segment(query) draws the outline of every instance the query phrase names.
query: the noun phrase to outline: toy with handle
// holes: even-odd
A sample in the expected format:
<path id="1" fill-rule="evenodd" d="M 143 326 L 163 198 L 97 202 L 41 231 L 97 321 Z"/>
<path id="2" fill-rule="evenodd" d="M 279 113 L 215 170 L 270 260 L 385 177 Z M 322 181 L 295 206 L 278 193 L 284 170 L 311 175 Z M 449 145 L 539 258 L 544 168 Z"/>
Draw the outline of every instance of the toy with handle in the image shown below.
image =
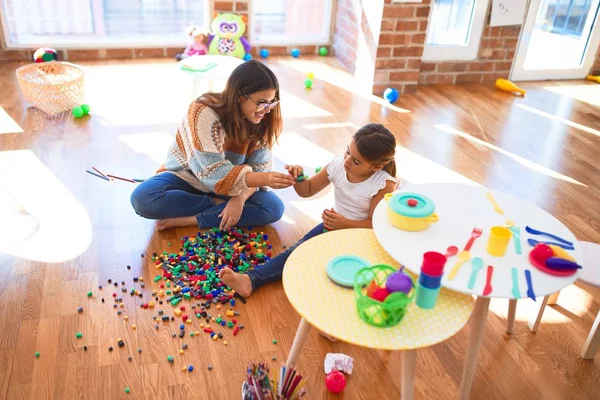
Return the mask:
<path id="1" fill-rule="evenodd" d="M 542 243 L 540 244 L 552 245 L 560 247 L 566 250 L 574 250 L 574 247 L 562 243 L 554 242 L 543 242 L 530 238 L 526 241 L 532 246 L 537 246 L 535 245 Z"/>
<path id="2" fill-rule="evenodd" d="M 489 264 L 487 268 L 486 283 L 483 292 L 483 296 L 488 296 L 492 291 L 493 290 L 492 285 L 492 279 L 494 267 L 490 265 Z"/>
<path id="3" fill-rule="evenodd" d="M 531 234 L 534 235 L 541 235 L 546 236 L 553 239 L 565 244 L 569 246 L 573 246 L 573 242 L 571 242 L 558 236 L 554 235 L 550 233 L 534 229 L 528 226 L 526 226 L 526 231 Z"/>

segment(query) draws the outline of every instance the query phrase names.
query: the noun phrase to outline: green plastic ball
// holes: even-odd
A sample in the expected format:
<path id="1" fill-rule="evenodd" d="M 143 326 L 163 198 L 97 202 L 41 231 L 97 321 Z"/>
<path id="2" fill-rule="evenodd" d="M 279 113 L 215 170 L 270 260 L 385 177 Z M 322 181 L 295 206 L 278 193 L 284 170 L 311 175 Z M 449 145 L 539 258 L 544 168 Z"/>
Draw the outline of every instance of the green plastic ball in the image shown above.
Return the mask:
<path id="1" fill-rule="evenodd" d="M 87 104 L 83 104 L 80 106 L 83 111 L 84 115 L 88 115 L 90 110 L 90 106 Z"/>
<path id="2" fill-rule="evenodd" d="M 81 106 L 74 106 L 72 110 L 72 115 L 76 118 L 80 118 L 84 116 L 84 111 Z"/>
<path id="3" fill-rule="evenodd" d="M 328 49 L 325 47 L 320 47 L 319 51 L 319 55 L 322 56 L 327 56 L 328 54 Z"/>
<path id="4" fill-rule="evenodd" d="M 311 79 L 306 79 L 304 82 L 305 87 L 309 89 L 312 88 L 313 82 L 313 80 Z"/>

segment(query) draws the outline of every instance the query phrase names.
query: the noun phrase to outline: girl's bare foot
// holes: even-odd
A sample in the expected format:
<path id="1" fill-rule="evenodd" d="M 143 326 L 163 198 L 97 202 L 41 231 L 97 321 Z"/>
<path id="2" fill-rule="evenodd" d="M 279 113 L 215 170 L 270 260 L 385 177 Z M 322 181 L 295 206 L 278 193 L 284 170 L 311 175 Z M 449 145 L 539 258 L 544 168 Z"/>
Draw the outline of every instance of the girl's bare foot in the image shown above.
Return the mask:
<path id="1" fill-rule="evenodd" d="M 223 268 L 219 273 L 219 277 L 224 284 L 231 288 L 244 297 L 249 297 L 252 292 L 252 284 L 249 276 L 245 274 L 241 274 L 235 272 L 229 268 Z"/>
<path id="2" fill-rule="evenodd" d="M 156 222 L 156 230 L 161 231 L 169 228 L 180 227 L 193 226 L 197 226 L 198 222 L 195 216 L 191 216 L 187 217 L 182 217 L 161 219 Z"/>
<path id="3" fill-rule="evenodd" d="M 319 330 L 319 335 L 326 338 L 332 342 L 337 342 L 337 339 L 334 337 L 324 332 Z"/>

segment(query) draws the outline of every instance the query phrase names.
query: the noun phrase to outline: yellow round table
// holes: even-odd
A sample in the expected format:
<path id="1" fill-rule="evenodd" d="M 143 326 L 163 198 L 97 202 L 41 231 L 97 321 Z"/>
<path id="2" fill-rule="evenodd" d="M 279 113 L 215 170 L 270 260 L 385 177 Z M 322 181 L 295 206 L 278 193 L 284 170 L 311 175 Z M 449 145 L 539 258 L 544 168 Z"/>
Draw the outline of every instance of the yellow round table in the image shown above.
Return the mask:
<path id="1" fill-rule="evenodd" d="M 288 258 L 283 273 L 283 284 L 285 292 L 290 302 L 302 318 L 286 365 L 295 365 L 312 326 L 342 341 L 369 348 L 388 350 L 406 350 L 402 359 L 402 399 L 412 399 L 414 391 L 415 349 L 426 347 L 439 343 L 454 335 L 466 324 L 473 310 L 472 297 L 445 289 L 441 290 L 436 306 L 430 310 L 423 310 L 412 303 L 401 322 L 396 326 L 388 328 L 377 328 L 366 323 L 360 319 L 356 307 L 354 290 L 340 286 L 330 280 L 326 272 L 326 266 L 332 258 L 342 255 L 354 255 L 369 261 L 372 265 L 386 264 L 396 268 L 401 267 L 381 247 L 371 229 L 347 229 L 323 234 L 309 240 L 298 247 Z"/>

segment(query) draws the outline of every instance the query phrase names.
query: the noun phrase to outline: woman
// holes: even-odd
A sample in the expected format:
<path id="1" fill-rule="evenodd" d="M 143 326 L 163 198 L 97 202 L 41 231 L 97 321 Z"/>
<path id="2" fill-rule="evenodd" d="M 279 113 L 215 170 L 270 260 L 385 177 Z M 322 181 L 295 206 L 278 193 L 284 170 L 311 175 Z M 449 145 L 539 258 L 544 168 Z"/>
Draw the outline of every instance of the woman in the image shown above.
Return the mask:
<path id="1" fill-rule="evenodd" d="M 271 148 L 282 129 L 278 81 L 272 71 L 260 62 L 252 60 L 240 65 L 232 72 L 222 93 L 206 93 L 191 104 L 176 133 L 174 142 L 171 146 L 166 161 L 157 174 L 139 185 L 131 195 L 132 206 L 139 215 L 151 219 L 158 219 L 156 226 L 157 230 L 180 226 L 217 227 L 227 229 L 235 225 L 241 226 L 262 225 L 272 223 L 280 219 L 284 209 L 282 201 L 272 192 L 259 189 L 267 187 L 278 189 L 289 187 L 296 182 L 289 174 L 270 172 L 272 164 Z"/>

